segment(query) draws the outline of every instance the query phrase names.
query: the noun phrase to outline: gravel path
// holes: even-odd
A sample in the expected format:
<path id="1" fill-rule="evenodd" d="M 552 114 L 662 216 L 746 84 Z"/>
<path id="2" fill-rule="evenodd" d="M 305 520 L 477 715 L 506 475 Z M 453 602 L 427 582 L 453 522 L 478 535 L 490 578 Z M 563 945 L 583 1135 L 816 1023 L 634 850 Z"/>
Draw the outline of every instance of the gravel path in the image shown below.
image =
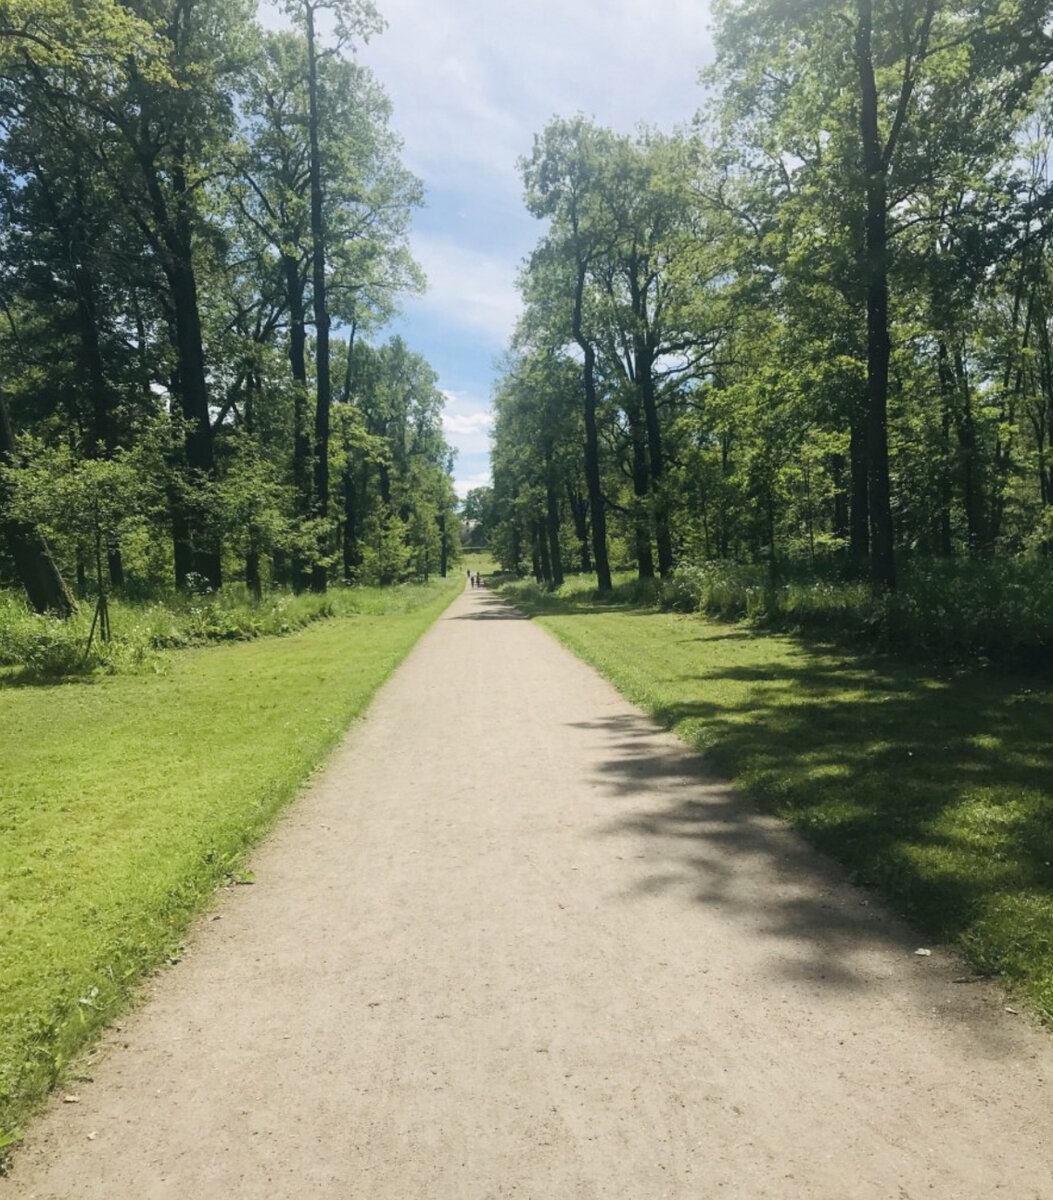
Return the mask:
<path id="1" fill-rule="evenodd" d="M 756 1200 L 1053 1199 L 1053 1043 L 985 984 L 958 981 L 967 972 L 945 951 L 917 957 L 917 941 L 779 825 L 754 811 L 541 630 L 482 590 L 458 598 L 378 696 L 371 710 L 255 857 L 256 886 L 232 889 L 193 935 L 185 960 L 153 982 L 150 1002 L 106 1037 L 75 1104 L 57 1101 L 32 1130 L 0 1197 L 214 1200 L 586 1200 Z"/>

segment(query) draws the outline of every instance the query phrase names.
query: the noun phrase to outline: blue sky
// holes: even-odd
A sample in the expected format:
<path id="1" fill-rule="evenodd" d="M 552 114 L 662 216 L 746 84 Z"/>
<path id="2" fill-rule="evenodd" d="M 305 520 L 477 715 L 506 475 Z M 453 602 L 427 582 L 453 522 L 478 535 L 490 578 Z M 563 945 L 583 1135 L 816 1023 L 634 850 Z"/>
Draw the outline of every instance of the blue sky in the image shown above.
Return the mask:
<path id="1" fill-rule="evenodd" d="M 489 480 L 488 437 L 492 386 L 519 309 L 515 278 L 519 265 L 540 236 L 541 226 L 524 211 L 516 162 L 551 117 L 581 112 L 626 133 L 642 122 L 669 129 L 690 119 L 701 102 L 698 69 L 712 59 L 706 0 L 402 0 L 376 0 L 388 28 L 357 53 L 373 69 L 394 103 L 393 125 L 404 140 L 404 162 L 424 181 L 427 206 L 416 215 L 411 248 L 430 280 L 425 296 L 408 298 L 393 329 L 433 364 L 446 397 L 446 437 L 458 451 L 455 478 L 459 494 Z"/>

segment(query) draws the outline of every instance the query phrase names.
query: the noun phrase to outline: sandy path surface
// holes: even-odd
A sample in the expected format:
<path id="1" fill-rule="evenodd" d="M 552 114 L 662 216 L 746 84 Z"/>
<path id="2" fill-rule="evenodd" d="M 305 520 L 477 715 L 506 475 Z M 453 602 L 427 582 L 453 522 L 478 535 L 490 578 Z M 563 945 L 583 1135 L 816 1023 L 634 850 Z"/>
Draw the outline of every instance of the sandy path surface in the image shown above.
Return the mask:
<path id="1" fill-rule="evenodd" d="M 1053 1198 L 1053 1043 L 985 984 L 955 982 L 964 971 L 947 953 L 916 957 L 917 940 L 788 833 L 715 781 L 678 741 L 659 731 L 551 638 L 485 592 L 466 593 L 428 633 L 330 763 L 255 856 L 256 886 L 231 890 L 193 935 L 185 961 L 153 982 L 150 1002 L 107 1036 L 75 1105 L 58 1103 L 33 1128 L 0 1197 L 222 1200 L 477 1200 L 855 1198 Z"/>

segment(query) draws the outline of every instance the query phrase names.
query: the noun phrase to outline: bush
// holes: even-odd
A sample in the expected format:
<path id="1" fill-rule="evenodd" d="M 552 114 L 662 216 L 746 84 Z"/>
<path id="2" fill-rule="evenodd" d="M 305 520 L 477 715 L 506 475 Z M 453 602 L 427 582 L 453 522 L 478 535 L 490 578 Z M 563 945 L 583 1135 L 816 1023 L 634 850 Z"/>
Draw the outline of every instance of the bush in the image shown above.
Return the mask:
<path id="1" fill-rule="evenodd" d="M 24 677 L 60 678 L 100 671 L 128 670 L 159 666 L 159 651 L 291 633 L 319 620 L 355 614 L 409 612 L 430 601 L 445 584 L 441 579 L 430 585 L 407 584 L 389 588 L 337 587 L 324 594 L 272 592 L 257 604 L 243 587 L 231 586 L 221 592 L 192 595 L 174 593 L 147 602 L 109 601 L 113 640 L 105 644 L 95 637 L 89 654 L 85 652 L 95 604 L 89 600 L 77 615 L 67 620 L 35 614 L 20 596 L 0 590 L 0 667 L 20 668 Z"/>
<path id="2" fill-rule="evenodd" d="M 891 594 L 875 591 L 867 583 L 818 576 L 815 572 L 793 567 L 774 578 L 768 566 L 710 562 L 683 565 L 663 588 L 662 604 L 683 611 L 702 611 L 724 619 L 751 619 L 774 627 L 802 629 L 861 638 L 885 648 L 942 655 L 979 655 L 1013 665 L 1048 664 L 1053 646 L 1053 565 L 1042 560 L 1013 559 L 982 562 L 915 561 L 906 565 L 898 590 Z"/>

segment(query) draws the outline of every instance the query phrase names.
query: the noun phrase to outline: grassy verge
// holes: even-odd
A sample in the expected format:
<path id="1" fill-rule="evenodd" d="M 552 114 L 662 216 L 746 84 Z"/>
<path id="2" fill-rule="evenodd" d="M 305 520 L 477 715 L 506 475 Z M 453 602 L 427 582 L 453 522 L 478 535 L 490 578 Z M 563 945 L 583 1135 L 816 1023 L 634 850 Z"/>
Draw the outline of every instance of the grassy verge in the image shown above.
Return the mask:
<path id="1" fill-rule="evenodd" d="M 0 728 L 5 738 L 0 808 L 0 1136 L 2 1141 L 60 1077 L 71 1055 L 125 1003 L 136 980 L 175 952 L 189 918 L 205 904 L 217 882 L 236 873 L 242 852 L 260 835 L 430 623 L 464 585 L 458 575 L 426 587 L 372 593 L 369 612 L 324 622 L 296 635 L 171 654 L 166 672 L 96 678 L 90 683 L 0 689 Z"/>
<path id="2" fill-rule="evenodd" d="M 1001 974 L 1053 1021 L 1053 685 L 1035 678 L 975 668 L 954 670 L 873 657 L 795 637 L 619 602 L 599 604 L 585 585 L 571 584 L 558 595 L 542 593 L 533 584 L 508 584 L 503 593 L 537 618 L 570 648 L 608 677 L 624 694 L 705 754 L 714 765 L 851 870 L 857 879 L 885 893 L 895 908 L 936 938 L 956 943 L 980 970 Z"/>
<path id="3" fill-rule="evenodd" d="M 67 621 L 34 613 L 21 595 L 0 591 L 0 684 L 158 667 L 157 651 L 294 633 L 319 620 L 355 614 L 390 613 L 417 606 L 422 593 L 419 585 L 405 584 L 390 588 L 336 586 L 322 594 L 273 591 L 257 601 L 235 583 L 217 593 L 198 596 L 173 592 L 149 601 L 132 602 L 116 597 L 109 602 L 113 639 L 108 645 L 94 637 L 89 653 L 86 648 L 94 614 L 94 601 L 84 601 L 79 612 Z"/>

